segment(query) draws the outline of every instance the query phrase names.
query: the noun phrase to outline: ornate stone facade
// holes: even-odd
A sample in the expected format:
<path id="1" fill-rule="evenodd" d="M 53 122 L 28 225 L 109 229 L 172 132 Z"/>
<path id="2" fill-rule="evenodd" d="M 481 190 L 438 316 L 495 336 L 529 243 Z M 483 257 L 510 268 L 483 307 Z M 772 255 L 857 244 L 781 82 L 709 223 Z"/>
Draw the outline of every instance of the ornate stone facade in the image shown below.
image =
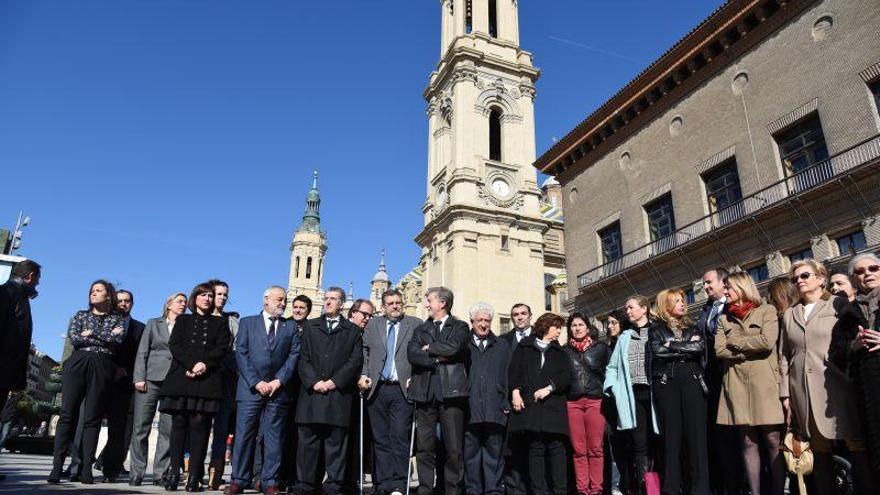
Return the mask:
<path id="1" fill-rule="evenodd" d="M 325 255 L 327 250 L 327 243 L 326 236 L 320 225 L 320 197 L 317 185 L 317 170 L 314 174 L 313 185 L 307 196 L 306 207 L 302 222 L 294 234 L 290 248 L 291 256 L 288 289 L 288 306 L 286 315 L 290 316 L 293 298 L 298 295 L 303 294 L 312 299 L 313 305 L 309 318 L 320 316 L 321 312 L 323 292 L 322 283 Z"/>

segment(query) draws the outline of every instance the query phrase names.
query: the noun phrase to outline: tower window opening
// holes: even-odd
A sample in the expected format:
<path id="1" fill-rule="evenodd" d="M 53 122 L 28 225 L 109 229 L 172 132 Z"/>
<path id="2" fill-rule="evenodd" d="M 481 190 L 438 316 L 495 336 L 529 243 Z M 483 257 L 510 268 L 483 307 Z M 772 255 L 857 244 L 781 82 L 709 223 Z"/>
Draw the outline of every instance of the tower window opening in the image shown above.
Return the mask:
<path id="1" fill-rule="evenodd" d="M 489 0 L 488 8 L 489 22 L 488 26 L 489 34 L 492 38 L 497 38 L 498 34 L 498 19 L 497 4 L 497 0 Z"/>
<path id="2" fill-rule="evenodd" d="M 502 147 L 501 116 L 501 112 L 498 108 L 493 108 L 490 113 L 489 120 L 489 156 L 490 160 L 498 161 L 502 161 Z"/>
<path id="3" fill-rule="evenodd" d="M 295 263 L 294 274 L 295 277 L 299 277 L 300 269 L 300 258 L 298 255 L 295 259 Z"/>
<path id="4" fill-rule="evenodd" d="M 308 280 L 309 279 L 311 278 L 312 270 L 312 257 L 308 257 L 307 259 L 305 276 Z"/>
<path id="5" fill-rule="evenodd" d="M 468 34 L 472 33 L 473 27 L 473 18 L 472 14 L 473 12 L 472 0 L 468 0 L 466 3 L 465 22 L 465 32 Z"/>

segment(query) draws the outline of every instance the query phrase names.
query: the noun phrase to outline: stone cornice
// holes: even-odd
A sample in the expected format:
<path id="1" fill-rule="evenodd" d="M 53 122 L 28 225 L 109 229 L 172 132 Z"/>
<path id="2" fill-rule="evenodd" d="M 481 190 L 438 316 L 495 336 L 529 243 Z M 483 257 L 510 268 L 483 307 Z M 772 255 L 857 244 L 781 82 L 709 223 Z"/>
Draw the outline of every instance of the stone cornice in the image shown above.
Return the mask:
<path id="1" fill-rule="evenodd" d="M 457 46 L 454 42 L 439 63 L 436 71 L 432 73 L 430 82 L 423 93 L 424 98 L 428 101 L 445 86 L 447 79 L 457 77 L 471 77 L 471 72 L 476 77 L 477 69 L 482 66 L 493 66 L 510 73 L 526 77 L 530 83 L 531 92 L 533 93 L 535 82 L 540 78 L 540 70 L 532 65 L 519 62 L 515 63 L 492 55 L 470 46 Z M 517 49 L 517 59 L 524 57 L 531 59 L 531 54 L 523 50 Z M 464 71 L 466 76 L 455 76 L 460 71 Z M 516 49 L 515 45 L 510 47 Z"/>
<path id="2" fill-rule="evenodd" d="M 451 205 L 441 211 L 435 218 L 430 221 L 416 237 L 415 241 L 422 247 L 430 245 L 435 231 L 447 229 L 454 221 L 462 219 L 471 219 L 478 222 L 491 223 L 505 223 L 518 226 L 527 230 L 533 230 L 542 234 L 551 227 L 552 222 L 538 217 L 533 217 L 511 211 L 507 212 L 500 212 L 496 210 L 470 205 Z"/>

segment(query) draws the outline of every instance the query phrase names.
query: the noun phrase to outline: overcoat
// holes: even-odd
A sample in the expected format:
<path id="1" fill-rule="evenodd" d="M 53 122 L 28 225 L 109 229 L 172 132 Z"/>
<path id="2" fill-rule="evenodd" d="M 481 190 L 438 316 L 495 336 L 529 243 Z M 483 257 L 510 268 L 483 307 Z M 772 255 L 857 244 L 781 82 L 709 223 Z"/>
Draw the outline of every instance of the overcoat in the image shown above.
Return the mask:
<path id="1" fill-rule="evenodd" d="M 570 360 L 558 343 L 551 342 L 545 352 L 543 367 L 541 363 L 541 351 L 537 348 L 534 336 L 524 339 L 519 343 L 509 367 L 508 376 L 508 385 L 511 391 L 518 388 L 526 407 L 521 412 L 512 412 L 509 421 L 509 431 L 524 431 L 534 433 L 548 433 L 569 436 L 567 412 L 567 396 L 572 376 Z M 535 402 L 533 397 L 534 391 L 552 384 L 554 390 L 543 401 Z"/>
<path id="2" fill-rule="evenodd" d="M 29 298 L 31 291 L 20 279 L 12 278 L 0 286 L 0 390 L 24 390 L 26 386 L 26 379 L 33 325 Z"/>
<path id="3" fill-rule="evenodd" d="M 784 423 L 784 414 L 779 394 L 781 380 L 777 345 L 779 334 L 779 322 L 774 305 L 763 304 L 751 310 L 744 320 L 740 320 L 728 312 L 719 317 L 715 341 L 715 352 L 722 369 L 722 388 L 718 408 L 717 423 L 724 425 L 776 425 Z"/>
<path id="4" fill-rule="evenodd" d="M 804 304 L 798 304 L 788 309 L 783 316 L 784 333 L 780 343 L 780 364 L 782 376 L 780 387 L 780 397 L 789 397 L 792 414 L 792 429 L 803 438 L 809 438 L 812 433 L 809 428 L 811 414 L 820 435 L 828 439 L 858 440 L 862 438 L 859 426 L 856 389 L 848 374 L 828 358 L 833 334 L 838 333 L 844 334 L 852 333 L 849 329 L 858 326 L 859 316 L 845 299 L 832 296 L 827 299 L 819 299 L 808 318 L 804 316 Z"/>
<path id="5" fill-rule="evenodd" d="M 362 330 L 342 317 L 331 332 L 325 316 L 306 321 L 301 336 L 302 340 L 299 359 L 298 370 L 301 381 L 296 408 L 296 424 L 322 424 L 345 427 L 350 426 L 353 406 L 356 395 L 356 383 L 362 367 Z M 318 381 L 333 380 L 336 389 L 326 393 L 314 392 L 314 386 Z"/>
<path id="6" fill-rule="evenodd" d="M 223 385 L 222 362 L 230 348 L 231 335 L 227 318 L 212 315 L 184 314 L 177 317 L 168 345 L 172 357 L 171 364 L 159 394 L 164 397 L 189 397 L 211 399 L 221 399 L 223 395 Z M 206 364 L 206 372 L 200 376 L 193 378 L 186 377 L 186 372 L 191 370 L 199 362 Z"/>
<path id="7" fill-rule="evenodd" d="M 492 423 L 502 425 L 506 425 L 508 417 L 505 411 L 510 411 L 511 407 L 508 399 L 507 374 L 510 353 L 508 343 L 490 332 L 486 339 L 485 348 L 481 349 L 471 337 L 469 344 L 468 374 L 469 384 L 469 423 Z"/>

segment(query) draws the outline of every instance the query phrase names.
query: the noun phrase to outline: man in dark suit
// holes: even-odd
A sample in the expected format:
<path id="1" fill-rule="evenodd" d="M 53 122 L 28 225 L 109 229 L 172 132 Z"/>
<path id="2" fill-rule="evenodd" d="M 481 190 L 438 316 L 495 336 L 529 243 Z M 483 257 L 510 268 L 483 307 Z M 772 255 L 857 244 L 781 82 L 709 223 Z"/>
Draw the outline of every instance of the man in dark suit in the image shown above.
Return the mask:
<path id="1" fill-rule="evenodd" d="M 412 369 L 407 356 L 407 350 L 414 331 L 423 322 L 417 318 L 405 315 L 403 311 L 403 294 L 395 289 L 388 289 L 381 296 L 384 316 L 373 318 L 365 329 L 363 348 L 363 365 L 358 387 L 366 395 L 370 424 L 373 431 L 375 476 L 374 485 L 378 494 L 399 495 L 404 492 L 409 481 L 406 477 L 410 452 L 410 432 L 412 424 L 413 407 L 407 398 L 407 390 L 411 377 Z"/>
<path id="2" fill-rule="evenodd" d="M 30 353 L 30 347 L 33 327 L 29 300 L 37 296 L 36 288 L 41 276 L 41 266 L 34 261 L 25 260 L 15 264 L 12 268 L 10 278 L 0 288 L 0 411 L 4 407 L 10 392 L 24 390 L 26 386 L 26 377 Z M 0 480 L 4 479 L 5 475 L 0 474 Z"/>
<path id="3" fill-rule="evenodd" d="M 295 370 L 292 381 L 290 385 L 291 397 L 290 413 L 287 420 L 288 430 L 285 441 L 285 446 L 282 458 L 282 473 L 286 486 L 290 488 L 296 484 L 296 453 L 298 442 L 295 418 L 296 405 L 300 384 L 298 370 Z M 309 297 L 301 294 L 294 297 L 291 303 L 291 319 L 296 322 L 298 331 L 301 334 L 311 312 L 313 303 Z"/>
<path id="4" fill-rule="evenodd" d="M 134 388 L 132 379 L 138 347 L 145 328 L 145 324 L 131 317 L 125 337 L 118 349 L 115 359 L 117 369 L 114 381 L 109 391 L 107 406 L 108 428 L 108 441 L 98 458 L 96 463 L 98 468 L 104 472 L 105 482 L 114 482 L 123 470 L 123 465 L 131 439 L 133 420 Z M 117 291 L 117 308 L 120 313 L 130 317 L 134 302 L 133 293 L 125 289 Z"/>
<path id="5" fill-rule="evenodd" d="M 301 382 L 296 414 L 298 437 L 297 466 L 298 480 L 292 491 L 304 495 L 313 493 L 321 484 L 323 473 L 318 473 L 319 459 L 323 458 L 327 476 L 323 486 L 323 493 L 332 495 L 340 493 L 345 474 L 346 458 L 352 409 L 356 393 L 356 384 L 362 362 L 362 331 L 339 314 L 346 294 L 341 288 L 331 287 L 324 295 L 324 316 L 308 321 L 302 333 L 302 347 L 299 368 Z"/>
<path id="6" fill-rule="evenodd" d="M 528 445 L 523 432 L 508 433 L 504 455 L 506 459 L 504 481 L 505 488 L 508 495 L 525 495 L 531 492 L 531 486 L 528 474 L 528 456 L 521 454 L 527 451 Z M 509 351 L 509 359 L 512 359 L 513 354 L 521 340 L 530 336 L 532 331 L 531 324 L 532 313 L 530 307 L 523 303 L 515 303 L 510 310 L 514 329 L 499 337 L 507 343 Z"/>
<path id="7" fill-rule="evenodd" d="M 426 294 L 426 307 L 431 317 L 416 329 L 408 347 L 408 357 L 413 369 L 412 381 L 409 390 L 410 399 L 416 401 L 417 443 L 417 466 L 419 482 L 418 495 L 429 495 L 433 492 L 436 460 L 435 454 L 436 430 L 438 422 L 446 453 L 444 469 L 444 491 L 446 495 L 456 495 L 460 493 L 463 479 L 463 439 L 465 418 L 467 413 L 468 383 L 466 364 L 470 334 L 468 324 L 450 315 L 454 294 L 445 287 L 429 288 Z"/>
<path id="8" fill-rule="evenodd" d="M 286 289 L 274 285 L 264 292 L 262 313 L 241 319 L 236 339 L 235 356 L 239 373 L 237 389 L 236 440 L 234 447 L 232 482 L 226 490 L 226 494 L 240 494 L 253 477 L 252 470 L 258 428 L 262 430 L 264 455 L 260 477 L 264 494 L 273 495 L 279 493 L 278 479 L 282 454 L 282 449 L 291 391 L 288 387 L 295 371 L 300 351 L 300 334 L 294 321 L 283 318 L 287 302 Z"/>

